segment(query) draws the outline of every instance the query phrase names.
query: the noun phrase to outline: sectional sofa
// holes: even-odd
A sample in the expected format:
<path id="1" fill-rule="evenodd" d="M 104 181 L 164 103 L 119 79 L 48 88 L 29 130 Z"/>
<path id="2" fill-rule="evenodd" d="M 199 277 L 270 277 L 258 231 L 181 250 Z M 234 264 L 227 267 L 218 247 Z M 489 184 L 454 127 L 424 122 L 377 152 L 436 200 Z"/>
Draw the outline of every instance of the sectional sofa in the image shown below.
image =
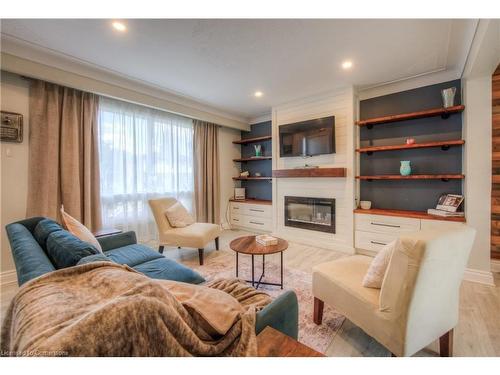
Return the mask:
<path id="1" fill-rule="evenodd" d="M 47 218 L 39 217 L 34 217 L 9 224 L 6 228 L 16 268 L 19 287 L 35 278 L 55 270 L 61 267 L 47 253 L 46 242 L 50 232 L 57 231 L 57 239 L 66 249 L 73 247 L 76 252 L 82 252 L 81 241 L 53 221 L 41 234 L 39 222 Z M 137 243 L 134 231 L 98 238 L 104 254 L 90 254 L 80 260 L 79 264 L 96 260 L 108 260 L 120 264 L 125 264 L 153 279 L 171 280 L 195 284 L 201 284 L 206 281 L 199 273 L 162 255 L 148 247 Z M 257 334 L 268 325 L 296 339 L 298 334 L 298 308 L 297 297 L 293 291 L 286 291 L 278 297 L 270 304 L 257 313 L 255 330 Z"/>

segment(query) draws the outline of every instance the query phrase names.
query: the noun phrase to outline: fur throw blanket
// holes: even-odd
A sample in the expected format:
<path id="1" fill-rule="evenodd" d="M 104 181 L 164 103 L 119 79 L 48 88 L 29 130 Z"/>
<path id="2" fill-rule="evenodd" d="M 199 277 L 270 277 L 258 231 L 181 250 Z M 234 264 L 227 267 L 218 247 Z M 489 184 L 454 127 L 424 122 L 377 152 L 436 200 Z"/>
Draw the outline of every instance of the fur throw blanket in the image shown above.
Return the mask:
<path id="1" fill-rule="evenodd" d="M 257 291 L 238 280 L 217 280 L 202 286 L 151 279 L 126 266 L 103 262 L 98 262 L 59 270 L 39 277 L 23 285 L 9 306 L 1 331 L 1 355 L 82 356 L 255 356 L 257 352 L 255 329 L 256 311 L 269 303 L 271 299 L 267 294 Z"/>

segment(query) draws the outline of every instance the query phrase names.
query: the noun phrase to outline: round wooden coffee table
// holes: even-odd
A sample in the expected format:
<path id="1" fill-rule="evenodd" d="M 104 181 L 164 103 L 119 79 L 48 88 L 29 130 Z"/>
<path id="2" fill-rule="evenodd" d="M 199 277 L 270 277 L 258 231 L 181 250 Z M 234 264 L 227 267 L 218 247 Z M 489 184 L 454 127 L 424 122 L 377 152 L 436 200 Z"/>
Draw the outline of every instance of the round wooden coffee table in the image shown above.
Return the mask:
<path id="1" fill-rule="evenodd" d="M 264 246 L 256 242 L 255 237 L 257 236 L 245 236 L 237 238 L 230 242 L 230 247 L 236 254 L 236 277 L 238 277 L 238 254 L 244 254 L 251 255 L 252 273 L 252 280 L 247 280 L 247 282 L 251 282 L 253 287 L 257 284 L 256 289 L 258 289 L 259 285 L 269 285 L 280 286 L 283 290 L 283 253 L 288 247 L 288 243 L 285 239 L 278 238 L 278 244 L 269 246 Z M 280 284 L 264 282 L 261 281 L 264 276 L 265 266 L 265 255 L 273 254 L 280 253 L 281 262 L 280 273 L 281 273 Z M 256 255 L 262 255 L 263 265 L 262 273 L 257 283 L 255 282 L 254 257 Z"/>

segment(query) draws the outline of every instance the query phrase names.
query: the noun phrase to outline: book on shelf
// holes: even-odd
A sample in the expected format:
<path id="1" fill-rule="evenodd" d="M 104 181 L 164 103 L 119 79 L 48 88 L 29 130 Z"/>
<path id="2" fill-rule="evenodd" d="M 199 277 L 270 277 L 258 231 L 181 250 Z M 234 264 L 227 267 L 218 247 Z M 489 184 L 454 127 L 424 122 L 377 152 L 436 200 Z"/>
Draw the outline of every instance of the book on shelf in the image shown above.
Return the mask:
<path id="1" fill-rule="evenodd" d="M 278 239 L 269 235 L 257 235 L 255 239 L 257 243 L 258 243 L 265 246 L 270 246 L 278 244 Z"/>
<path id="2" fill-rule="evenodd" d="M 452 212 L 456 212 L 459 207 L 462 203 L 464 199 L 463 195 L 449 194 L 445 194 L 441 195 L 438 201 L 436 208 L 436 210 Z"/>
<path id="3" fill-rule="evenodd" d="M 437 209 L 428 209 L 427 212 L 428 214 L 436 216 L 447 217 L 464 217 L 464 212 L 453 212 Z"/>

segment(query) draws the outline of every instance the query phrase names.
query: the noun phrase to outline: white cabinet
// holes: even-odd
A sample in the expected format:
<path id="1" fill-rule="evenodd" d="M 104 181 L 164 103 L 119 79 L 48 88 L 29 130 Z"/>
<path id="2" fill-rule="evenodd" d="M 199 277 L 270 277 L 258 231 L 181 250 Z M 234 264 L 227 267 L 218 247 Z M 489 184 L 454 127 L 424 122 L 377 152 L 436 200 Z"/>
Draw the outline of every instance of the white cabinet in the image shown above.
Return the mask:
<path id="1" fill-rule="evenodd" d="M 268 232 L 272 231 L 272 206 L 269 204 L 260 204 L 251 202 L 236 202 L 232 201 L 230 208 L 230 222 L 233 227 L 260 232 Z"/>
<path id="2" fill-rule="evenodd" d="M 416 231 L 430 229 L 444 229 L 456 228 L 465 224 L 461 222 L 454 222 L 442 220 L 437 220 L 380 215 L 368 214 L 363 214 L 355 213 L 355 248 L 362 251 L 374 252 L 378 252 L 383 246 L 398 238 L 401 234 Z"/>

